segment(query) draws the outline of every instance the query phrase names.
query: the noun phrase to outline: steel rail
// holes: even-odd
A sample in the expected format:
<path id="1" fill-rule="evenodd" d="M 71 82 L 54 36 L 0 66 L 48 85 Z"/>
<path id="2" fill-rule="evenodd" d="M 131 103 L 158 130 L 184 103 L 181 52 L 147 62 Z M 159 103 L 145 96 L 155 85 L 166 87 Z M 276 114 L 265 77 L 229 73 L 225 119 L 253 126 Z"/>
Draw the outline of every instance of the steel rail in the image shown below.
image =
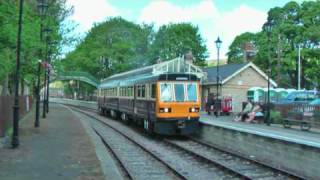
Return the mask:
<path id="1" fill-rule="evenodd" d="M 121 168 L 122 172 L 124 173 L 123 176 L 127 176 L 129 180 L 130 179 L 133 179 L 133 177 L 129 171 L 127 169 L 117 154 L 105 140 L 99 132 L 93 127 L 92 128 L 99 137 L 102 142 L 107 150 L 108 151 L 109 149 L 109 151 L 112 155 L 112 157 L 116 159 L 117 162 Z"/>
<path id="2" fill-rule="evenodd" d="M 170 165 L 160 158 L 154 153 L 151 151 L 150 151 L 141 144 L 138 142 L 134 140 L 129 136 L 119 130 L 115 128 L 111 125 L 107 123 L 106 122 L 99 119 L 93 115 L 86 113 L 88 112 L 83 112 L 87 110 L 81 110 L 78 108 L 74 106 L 71 108 L 95 120 L 107 126 L 115 131 L 124 137 L 128 140 L 142 149 L 142 150 L 150 155 L 157 160 L 175 174 L 176 176 L 180 178 L 180 179 L 187 180 L 187 177 L 186 177 L 181 173 L 175 169 Z"/>
<path id="3" fill-rule="evenodd" d="M 245 155 L 241 155 L 230 150 L 226 149 L 222 149 L 222 148 L 215 145 L 210 144 L 200 140 L 196 139 L 192 137 L 187 137 L 192 141 L 208 147 L 221 152 L 222 153 L 228 154 L 232 156 L 234 156 L 238 158 L 243 159 L 250 162 L 250 163 L 255 164 L 262 167 L 269 169 L 275 172 L 278 172 L 294 179 L 307 179 L 307 178 L 288 171 L 283 169 L 284 168 L 276 167 L 272 166 L 264 163 L 260 161 L 246 157 Z"/>
<path id="4" fill-rule="evenodd" d="M 213 164 L 219 168 L 222 169 L 227 172 L 231 174 L 235 175 L 235 177 L 238 177 L 242 179 L 248 179 L 246 180 L 252 179 L 252 178 L 240 172 L 239 172 L 233 168 L 228 167 L 221 163 L 216 161 L 214 161 L 203 156 L 194 152 L 193 151 L 178 145 L 175 143 L 174 143 L 167 139 L 162 140 L 169 145 L 175 147 L 175 148 L 185 152 L 194 156 L 200 160 L 203 161 Z"/>

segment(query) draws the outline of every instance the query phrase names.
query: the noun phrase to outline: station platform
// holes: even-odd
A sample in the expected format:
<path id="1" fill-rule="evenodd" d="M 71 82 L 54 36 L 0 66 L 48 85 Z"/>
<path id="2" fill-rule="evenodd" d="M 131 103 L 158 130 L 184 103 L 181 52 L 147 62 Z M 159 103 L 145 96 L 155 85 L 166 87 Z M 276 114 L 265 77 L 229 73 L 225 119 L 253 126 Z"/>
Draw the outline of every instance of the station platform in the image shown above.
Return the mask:
<path id="1" fill-rule="evenodd" d="M 219 116 L 217 119 L 215 116 L 202 113 L 200 119 L 201 123 L 214 126 L 229 128 L 241 132 L 243 132 L 263 136 L 281 140 L 290 142 L 300 144 L 311 146 L 318 148 L 320 148 L 320 130 L 313 127 L 310 131 L 301 131 L 300 128 L 294 129 L 296 128 L 285 128 L 281 125 L 277 124 L 271 124 L 269 127 L 265 124 L 261 124 L 241 122 L 237 122 L 233 120 L 235 117 L 231 115 L 229 116 Z"/>
<path id="2" fill-rule="evenodd" d="M 0 148 L 0 179 L 3 180 L 18 180 L 23 179 L 27 180 L 58 179 L 105 179 L 100 163 L 96 155 L 95 147 L 81 122 L 77 116 L 64 106 L 50 103 L 50 112 L 49 112 L 46 119 L 40 118 L 40 128 L 34 128 L 34 118 L 35 120 L 34 110 L 28 114 L 20 123 L 19 133 L 20 145 L 17 149 L 10 149 L 10 140 L 9 138 L 6 147 Z"/>
<path id="3" fill-rule="evenodd" d="M 197 138 L 203 141 L 236 154 L 261 162 L 270 166 L 276 167 L 308 179 L 320 179 L 320 174 L 319 170 L 320 164 L 320 133 L 319 129 L 311 128 L 312 131 L 302 131 L 297 128 L 286 129 L 281 125 L 277 125 L 273 124 L 269 126 L 265 124 L 257 124 L 242 122 L 235 122 L 233 116 L 221 116 L 217 118 L 214 116 L 202 113 L 200 119 L 201 127 Z"/>

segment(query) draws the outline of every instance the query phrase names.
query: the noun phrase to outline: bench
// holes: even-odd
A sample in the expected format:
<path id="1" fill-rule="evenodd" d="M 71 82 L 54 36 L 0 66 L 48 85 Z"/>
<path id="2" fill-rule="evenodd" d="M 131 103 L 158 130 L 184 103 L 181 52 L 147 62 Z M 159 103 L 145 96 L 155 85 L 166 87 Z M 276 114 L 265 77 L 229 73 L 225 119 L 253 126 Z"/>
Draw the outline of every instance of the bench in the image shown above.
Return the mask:
<path id="1" fill-rule="evenodd" d="M 309 131 L 311 127 L 311 123 L 309 121 L 305 120 L 301 119 L 303 120 L 299 120 L 288 118 L 284 118 L 282 123 L 283 123 L 284 128 L 291 128 L 292 125 L 297 124 L 295 125 L 300 125 L 300 129 L 303 131 Z"/>

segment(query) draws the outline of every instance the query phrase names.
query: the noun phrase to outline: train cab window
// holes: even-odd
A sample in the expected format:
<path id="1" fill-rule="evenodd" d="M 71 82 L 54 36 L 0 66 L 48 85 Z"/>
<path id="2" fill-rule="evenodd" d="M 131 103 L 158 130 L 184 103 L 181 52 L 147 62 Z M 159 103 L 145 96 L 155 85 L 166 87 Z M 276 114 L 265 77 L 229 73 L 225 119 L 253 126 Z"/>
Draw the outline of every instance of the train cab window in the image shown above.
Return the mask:
<path id="1" fill-rule="evenodd" d="M 178 84 L 174 84 L 175 98 L 176 101 L 179 102 L 184 102 L 185 100 L 184 84 L 180 83 L 176 83 Z"/>
<path id="2" fill-rule="evenodd" d="M 151 84 L 151 94 L 150 92 L 151 98 L 155 98 L 156 96 L 156 84 Z"/>
<path id="3" fill-rule="evenodd" d="M 164 102 L 172 102 L 173 100 L 172 85 L 173 84 L 167 83 L 161 83 L 160 88 L 160 100 Z"/>
<path id="4" fill-rule="evenodd" d="M 195 101 L 193 102 L 197 101 L 197 87 L 196 83 L 190 83 L 188 84 L 187 85 L 187 95 L 188 101 Z"/>

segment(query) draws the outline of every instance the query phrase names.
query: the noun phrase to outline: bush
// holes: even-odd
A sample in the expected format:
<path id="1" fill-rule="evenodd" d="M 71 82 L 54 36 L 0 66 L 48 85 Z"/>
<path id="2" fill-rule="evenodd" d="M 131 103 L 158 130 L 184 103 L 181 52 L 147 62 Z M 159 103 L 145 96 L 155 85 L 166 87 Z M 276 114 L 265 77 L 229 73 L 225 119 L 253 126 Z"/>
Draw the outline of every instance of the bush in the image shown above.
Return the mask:
<path id="1" fill-rule="evenodd" d="M 282 124 L 282 120 L 280 111 L 272 111 L 270 112 L 270 116 L 271 122 L 272 122 L 276 124 Z"/>

